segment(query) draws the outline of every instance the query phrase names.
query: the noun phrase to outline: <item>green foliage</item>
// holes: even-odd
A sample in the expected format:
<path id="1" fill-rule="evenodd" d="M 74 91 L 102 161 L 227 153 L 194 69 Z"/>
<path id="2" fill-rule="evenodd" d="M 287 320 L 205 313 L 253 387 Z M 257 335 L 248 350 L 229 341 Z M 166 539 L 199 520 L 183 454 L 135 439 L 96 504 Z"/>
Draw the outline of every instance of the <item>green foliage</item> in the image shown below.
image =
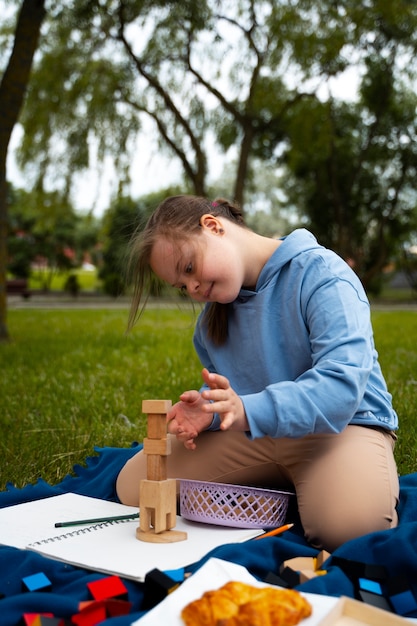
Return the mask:
<path id="1" fill-rule="evenodd" d="M 102 255 L 102 261 L 99 276 L 102 280 L 105 293 L 114 297 L 124 294 L 129 283 L 129 278 L 126 273 L 129 255 L 129 247 L 133 234 L 145 224 L 147 219 L 158 205 L 165 197 L 180 192 L 175 188 L 168 188 L 157 193 L 153 193 L 142 197 L 138 200 L 126 197 L 122 197 L 115 200 L 104 216 L 102 236 L 104 240 L 104 247 Z M 159 294 L 158 287 L 153 295 Z"/>
<path id="2" fill-rule="evenodd" d="M 124 268 L 126 268 L 128 247 L 133 233 L 144 219 L 142 209 L 138 204 L 129 198 L 121 198 L 116 200 L 104 216 L 103 224 L 104 236 L 106 241 L 102 256 L 103 260 L 99 275 L 103 282 L 105 292 L 115 297 L 124 293 L 126 282 L 124 279 Z"/>
<path id="3" fill-rule="evenodd" d="M 200 368 L 192 347 L 191 337 L 195 314 L 190 310 L 161 310 L 145 312 L 139 326 L 126 337 L 127 310 L 64 310 L 36 311 L 11 310 L 9 314 L 9 326 L 13 342 L 0 347 L 0 394 L 2 401 L 0 424 L 2 432 L 1 448 L 0 489 L 8 480 L 19 486 L 35 481 L 40 477 L 54 483 L 62 479 L 76 463 L 81 463 L 94 453 L 94 446 L 130 446 L 133 441 L 141 441 L 147 429 L 141 412 L 142 399 L 164 398 L 176 401 L 182 391 L 200 386 Z"/>
<path id="4" fill-rule="evenodd" d="M 415 232 L 417 197 L 415 190 L 415 178 L 417 170 L 416 132 L 414 118 L 417 99 L 414 94 L 391 84 L 391 94 L 383 112 L 376 112 L 377 102 L 382 100 L 381 95 L 366 93 L 370 100 L 355 104 L 313 101 L 299 103 L 288 117 L 288 130 L 291 142 L 286 154 L 286 162 L 293 175 L 284 180 L 284 186 L 291 203 L 299 207 L 305 215 L 305 223 L 323 243 L 351 261 L 369 292 L 378 293 L 381 286 L 382 270 L 396 255 L 404 242 Z"/>
<path id="5" fill-rule="evenodd" d="M 99 227 L 97 222 L 92 215 L 83 216 L 76 213 L 65 197 L 58 192 L 46 192 L 37 190 L 30 192 L 20 189 L 11 188 L 9 202 L 9 231 L 7 240 L 9 257 L 8 270 L 13 275 L 26 278 L 30 276 L 33 264 L 44 266 L 45 270 L 37 276 L 42 279 L 42 287 L 46 289 L 50 288 L 53 275 L 58 272 L 65 272 L 82 263 L 85 257 L 94 259 Z"/>
<path id="6" fill-rule="evenodd" d="M 101 164 L 112 160 L 119 175 L 119 197 L 125 198 L 132 158 L 144 118 L 152 121 L 161 147 L 181 163 L 188 188 L 199 194 L 207 194 L 208 146 L 214 139 L 218 149 L 235 154 L 232 177 L 220 189 L 243 205 L 255 185 L 259 161 L 281 168 L 286 197 L 278 205 L 291 208 L 298 222 L 311 227 L 322 242 L 351 260 L 369 291 L 380 289 L 382 268 L 396 255 L 405 238 L 417 231 L 415 180 L 417 161 L 415 115 L 417 100 L 415 93 L 417 33 L 417 4 L 406 0 L 368 0 L 364 3 L 331 0 L 286 2 L 273 0 L 224 2 L 127 0 L 74 0 L 70 3 L 51 3 L 22 120 L 25 133 L 21 148 L 21 164 L 30 165 L 31 180 L 39 188 L 51 181 L 67 198 L 75 174 L 95 161 Z M 343 80 L 354 69 L 359 81 L 359 92 L 340 98 L 334 94 L 334 79 Z M 105 262 L 114 276 L 118 255 Z"/>
<path id="7" fill-rule="evenodd" d="M 70 274 L 67 278 L 64 285 L 64 291 L 68 292 L 71 296 L 75 297 L 78 296 L 81 288 L 76 274 Z"/>

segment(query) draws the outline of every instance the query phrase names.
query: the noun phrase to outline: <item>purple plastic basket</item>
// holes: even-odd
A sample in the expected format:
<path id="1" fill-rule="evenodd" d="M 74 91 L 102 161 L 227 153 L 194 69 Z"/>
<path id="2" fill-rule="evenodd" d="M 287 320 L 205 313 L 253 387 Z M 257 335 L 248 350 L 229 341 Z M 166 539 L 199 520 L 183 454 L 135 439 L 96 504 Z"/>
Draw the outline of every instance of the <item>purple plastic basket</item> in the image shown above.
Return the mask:
<path id="1" fill-rule="evenodd" d="M 291 493 L 237 485 L 181 479 L 180 484 L 180 512 L 183 517 L 189 520 L 218 525 L 245 528 L 260 528 L 277 527 L 284 524 Z"/>

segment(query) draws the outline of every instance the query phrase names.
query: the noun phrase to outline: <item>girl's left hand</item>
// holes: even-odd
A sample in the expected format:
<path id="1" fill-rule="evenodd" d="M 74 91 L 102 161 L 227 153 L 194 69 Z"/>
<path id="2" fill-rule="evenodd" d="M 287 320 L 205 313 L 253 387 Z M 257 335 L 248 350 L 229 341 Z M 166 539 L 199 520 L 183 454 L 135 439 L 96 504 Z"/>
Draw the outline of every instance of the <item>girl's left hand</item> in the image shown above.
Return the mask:
<path id="1" fill-rule="evenodd" d="M 221 421 L 220 430 L 226 430 L 230 429 L 234 430 L 245 431 L 249 431 L 249 426 L 242 401 L 230 385 L 229 380 L 225 377 L 214 373 L 210 373 L 205 367 L 202 372 L 202 377 L 204 381 L 211 389 L 205 390 L 201 394 L 204 399 L 211 403 L 202 407 L 205 411 L 219 414 Z"/>

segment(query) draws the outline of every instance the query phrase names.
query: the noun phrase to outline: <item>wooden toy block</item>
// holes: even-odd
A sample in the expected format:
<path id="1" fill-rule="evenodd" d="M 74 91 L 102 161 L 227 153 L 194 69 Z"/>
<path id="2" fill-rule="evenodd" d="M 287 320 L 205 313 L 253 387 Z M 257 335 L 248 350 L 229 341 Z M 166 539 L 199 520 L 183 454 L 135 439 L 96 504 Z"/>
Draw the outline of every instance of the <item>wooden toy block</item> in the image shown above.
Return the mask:
<path id="1" fill-rule="evenodd" d="M 128 591 L 121 579 L 117 576 L 110 576 L 108 577 L 87 583 L 87 586 L 92 596 L 96 600 L 102 600 L 112 598 L 126 598 Z"/>
<path id="2" fill-rule="evenodd" d="M 127 601 L 113 598 L 107 598 L 102 600 L 93 600 L 81 602 L 78 604 L 79 613 L 72 617 L 71 625 L 76 624 L 79 626 L 97 626 L 95 625 L 108 617 L 114 617 L 128 615 L 130 612 L 132 607 L 132 603 Z"/>
<path id="3" fill-rule="evenodd" d="M 167 429 L 166 414 L 149 414 L 147 418 L 147 434 L 150 439 L 158 439 L 162 438 L 166 436 Z"/>
<path id="4" fill-rule="evenodd" d="M 143 445 L 143 449 L 145 454 L 150 455 L 155 455 L 168 456 L 171 452 L 171 440 L 165 437 L 160 439 L 156 439 L 144 438 Z"/>
<path id="5" fill-rule="evenodd" d="M 54 617 L 52 613 L 24 613 L 22 617 L 22 621 L 25 626 L 39 626 L 41 617 L 50 617 L 50 618 Z"/>
<path id="6" fill-rule="evenodd" d="M 48 577 L 42 572 L 39 572 L 32 575 L 22 578 L 23 591 L 49 591 L 52 584 Z"/>
<path id="7" fill-rule="evenodd" d="M 318 565 L 324 563 L 323 554 L 321 553 L 316 557 L 295 557 L 287 560 L 282 563 L 280 569 L 280 574 L 282 578 L 284 578 L 289 586 L 295 586 L 312 579 L 318 576 L 326 574 L 326 570 L 319 569 Z"/>
<path id="8" fill-rule="evenodd" d="M 108 616 L 111 617 L 120 616 L 129 614 L 133 606 L 131 602 L 126 601 L 113 598 L 106 600 L 106 608 Z"/>
<path id="9" fill-rule="evenodd" d="M 142 412 L 146 414 L 157 414 L 166 416 L 167 412 L 171 409 L 173 403 L 169 400 L 142 400 Z"/>
<path id="10" fill-rule="evenodd" d="M 276 572 L 269 571 L 265 578 L 264 577 L 264 582 L 268 584 L 279 586 L 284 588 L 288 588 L 289 586 L 288 582 L 283 578 L 275 573 Z"/>
<path id="11" fill-rule="evenodd" d="M 307 569 L 305 570 L 300 570 L 298 571 L 300 584 L 301 584 L 310 580 L 311 580 L 317 576 L 317 574 L 315 570 L 311 570 Z"/>
<path id="12" fill-rule="evenodd" d="M 288 567 L 294 571 L 307 570 L 315 571 L 315 559 L 311 557 L 294 557 L 283 562 L 282 566 L 283 568 Z"/>
<path id="13" fill-rule="evenodd" d="M 284 581 L 286 587 L 292 588 L 300 584 L 300 578 L 299 573 L 291 568 L 287 567 L 280 567 L 280 576 Z"/>
<path id="14" fill-rule="evenodd" d="M 176 480 L 167 478 L 167 457 L 171 452 L 170 440 L 167 435 L 166 413 L 172 406 L 170 401 L 162 400 L 148 400 L 142 402 L 142 411 L 148 413 L 148 427 L 147 436 L 144 440 L 143 452 L 147 457 L 147 478 L 140 481 L 140 522 L 136 532 L 136 537 L 143 541 L 158 543 L 166 543 L 180 541 L 187 539 L 187 533 L 173 530 L 176 524 L 177 503 Z"/>
<path id="15" fill-rule="evenodd" d="M 79 613 L 71 616 L 72 623 L 78 626 L 95 626 L 100 622 L 105 620 L 107 616 L 106 608 L 104 602 L 90 601 L 88 602 L 81 602 L 79 605 Z"/>
<path id="16" fill-rule="evenodd" d="M 328 552 L 324 550 L 323 550 L 317 555 L 316 560 L 316 568 L 317 570 L 321 570 L 325 561 L 332 555 Z"/>
<path id="17" fill-rule="evenodd" d="M 388 573 L 385 567 L 377 564 L 369 564 L 344 558 L 337 556 L 332 556 L 331 565 L 339 567 L 347 577 L 356 582 L 361 577 L 374 580 L 385 581 L 389 578 Z"/>
<path id="18" fill-rule="evenodd" d="M 165 481 L 155 481 L 141 480 L 140 498 L 141 506 L 140 524 L 136 534 L 138 539 L 145 541 L 156 543 L 162 543 L 185 540 L 187 538 L 187 534 L 181 531 L 172 531 L 176 524 L 176 479 L 169 479 Z"/>
<path id="19" fill-rule="evenodd" d="M 147 531 L 153 526 L 156 533 L 175 527 L 176 523 L 176 479 L 169 479 L 164 481 L 156 481 L 142 480 L 140 487 L 140 500 L 141 504 L 140 527 L 141 531 Z"/>
<path id="20" fill-rule="evenodd" d="M 156 481 L 165 480 L 167 479 L 167 457 L 159 455 L 147 455 L 147 479 Z"/>
<path id="21" fill-rule="evenodd" d="M 360 589 L 359 589 L 357 593 L 358 599 L 359 599 L 368 604 L 379 608 L 392 613 L 392 608 L 388 600 L 385 596 L 377 594 Z"/>
<path id="22" fill-rule="evenodd" d="M 180 583 L 174 580 L 167 575 L 167 573 L 163 572 L 156 568 L 146 574 L 144 584 L 144 597 L 141 608 L 148 610 L 154 607 L 173 591 L 179 587 Z"/>

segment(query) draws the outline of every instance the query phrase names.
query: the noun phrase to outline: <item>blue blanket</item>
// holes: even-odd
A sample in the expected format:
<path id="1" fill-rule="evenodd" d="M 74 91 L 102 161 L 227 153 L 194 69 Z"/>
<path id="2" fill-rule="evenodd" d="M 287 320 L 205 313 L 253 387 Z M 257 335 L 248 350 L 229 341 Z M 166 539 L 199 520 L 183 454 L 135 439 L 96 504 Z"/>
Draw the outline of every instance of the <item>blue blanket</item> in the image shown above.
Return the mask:
<path id="1" fill-rule="evenodd" d="M 62 617 L 69 617 L 77 613 L 79 602 L 92 599 L 86 586 L 89 582 L 103 578 L 102 574 L 85 570 L 46 558 L 33 552 L 0 546 L 0 601 L 2 626 L 18 626 L 23 613 L 47 612 Z M 400 523 L 397 529 L 373 533 L 348 542 L 336 550 L 326 565 L 328 571 L 327 575 L 317 577 L 297 587 L 304 591 L 335 596 L 344 595 L 355 598 L 355 584 L 340 565 L 340 558 L 384 566 L 393 577 L 403 576 L 408 580 L 411 591 L 417 599 L 417 473 L 400 478 L 401 494 L 399 509 Z M 67 476 L 58 485 L 50 485 L 42 480 L 21 489 L 8 485 L 6 491 L 0 493 L 0 508 L 11 505 L 68 492 L 72 492 L 116 501 L 115 478 L 126 461 L 138 451 L 138 445 L 131 448 L 97 448 L 95 456 L 88 458 L 84 466 L 75 466 L 72 474 Z M 194 571 L 212 556 L 244 565 L 256 578 L 263 579 L 270 572 L 279 573 L 280 565 L 284 560 L 298 556 L 316 556 L 318 552 L 305 542 L 298 520 L 293 529 L 278 537 L 267 538 L 257 542 L 225 545 L 206 555 L 201 561 L 190 565 L 190 571 Z M 99 623 L 106 626 L 127 626 L 143 615 L 144 584 L 124 580 L 132 607 L 130 614 L 106 619 Z M 41 571 L 45 573 L 52 583 L 52 590 L 45 592 L 22 592 L 22 578 Z M 408 616 L 417 617 L 417 611 L 412 611 Z M 332 565 L 333 560 L 338 564 Z"/>

